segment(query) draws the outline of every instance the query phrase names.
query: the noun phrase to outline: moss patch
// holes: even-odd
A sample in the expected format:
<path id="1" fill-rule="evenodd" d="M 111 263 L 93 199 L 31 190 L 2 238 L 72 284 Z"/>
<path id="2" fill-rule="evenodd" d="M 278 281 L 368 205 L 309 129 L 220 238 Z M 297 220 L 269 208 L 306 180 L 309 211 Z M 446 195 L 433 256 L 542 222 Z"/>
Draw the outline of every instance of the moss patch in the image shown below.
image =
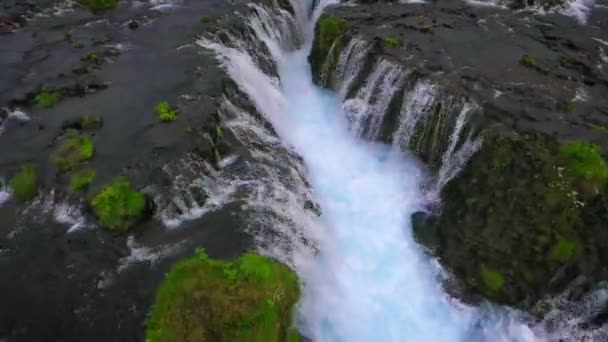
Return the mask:
<path id="1" fill-rule="evenodd" d="M 324 51 L 328 51 L 335 40 L 342 34 L 347 30 L 347 24 L 345 20 L 333 16 L 325 15 L 318 21 L 319 33 L 318 37 L 320 49 Z"/>
<path id="2" fill-rule="evenodd" d="M 146 330 L 146 341 L 151 342 L 180 341 L 258 341 L 262 342 L 287 341 L 299 341 L 299 335 L 291 327 L 292 308 L 299 298 L 299 289 L 296 275 L 287 266 L 259 255 L 248 253 L 233 261 L 212 260 L 202 250 L 198 250 L 195 256 L 178 263 L 171 269 L 158 291 Z"/>
<path id="3" fill-rule="evenodd" d="M 62 124 L 62 129 L 67 130 L 67 129 L 84 130 L 96 130 L 100 129 L 103 125 L 103 119 L 99 116 L 91 114 L 87 114 L 82 116 L 65 120 Z"/>
<path id="4" fill-rule="evenodd" d="M 397 36 L 388 36 L 383 39 L 383 47 L 386 49 L 399 47 L 403 45 L 403 41 L 401 37 Z"/>
<path id="5" fill-rule="evenodd" d="M 71 191 L 80 191 L 85 189 L 92 183 L 96 176 L 96 171 L 91 168 L 85 168 L 75 171 L 70 174 L 70 182 L 69 187 Z"/>
<path id="6" fill-rule="evenodd" d="M 565 169 L 559 143 L 550 137 L 502 134 L 486 136 L 482 147 L 464 170 L 442 189 L 443 210 L 434 227 L 437 254 L 460 278 L 465 279 L 473 292 L 489 295 L 494 300 L 516 306 L 527 306 L 569 282 L 571 274 L 584 274 L 589 268 L 581 263 L 579 272 L 565 273 L 563 278 L 554 278 L 566 259 L 573 260 L 580 256 L 568 241 L 586 241 L 577 225 L 582 216 L 581 211 L 585 206 L 584 201 L 577 195 L 576 188 Z M 547 279 L 553 279 L 550 289 Z"/>
<path id="7" fill-rule="evenodd" d="M 497 292 L 501 290 L 503 286 L 505 281 L 503 275 L 498 271 L 486 266 L 487 265 L 482 265 L 481 270 L 481 276 L 485 287 L 489 292 L 493 293 Z"/>
<path id="8" fill-rule="evenodd" d="M 38 188 L 38 169 L 35 165 L 29 164 L 21 167 L 19 171 L 13 177 L 10 182 L 13 194 L 18 200 L 23 202 L 27 201 L 31 199 L 36 195 Z"/>
<path id="9" fill-rule="evenodd" d="M 108 10 L 112 9 L 116 7 L 118 1 L 116 0 L 78 0 L 79 3 L 86 6 L 95 12 L 100 11 Z"/>
<path id="10" fill-rule="evenodd" d="M 144 218 L 146 209 L 146 198 L 144 194 L 133 188 L 129 181 L 124 178 L 119 178 L 105 187 L 93 197 L 90 203 L 93 212 L 103 226 L 108 229 L 114 231 L 125 231 Z"/>
<path id="11" fill-rule="evenodd" d="M 53 90 L 42 90 L 34 99 L 36 105 L 41 108 L 50 108 L 56 105 L 63 98 L 60 92 Z"/>
<path id="12" fill-rule="evenodd" d="M 537 61 L 535 56 L 531 54 L 527 53 L 523 55 L 520 60 L 520 64 L 521 64 L 527 67 L 536 67 L 537 65 Z"/>
<path id="13" fill-rule="evenodd" d="M 573 256 L 575 256 L 579 249 L 578 242 L 562 238 L 559 238 L 557 242 L 553 246 L 550 251 L 549 257 L 553 260 L 562 263 L 569 261 Z"/>
<path id="14" fill-rule="evenodd" d="M 159 119 L 163 122 L 168 122 L 175 121 L 177 118 L 177 111 L 172 109 L 171 108 L 168 102 L 164 101 L 162 102 L 161 102 L 155 106 L 155 111 Z"/>
<path id="15" fill-rule="evenodd" d="M 568 174 L 574 181 L 584 183 L 593 186 L 595 192 L 599 191 L 598 189 L 604 186 L 608 178 L 608 165 L 601 155 L 601 148 L 597 145 L 590 143 L 576 141 L 578 142 L 571 142 L 561 147 L 560 154 L 564 162 Z"/>
<path id="16" fill-rule="evenodd" d="M 92 140 L 88 137 L 79 136 L 75 136 L 62 143 L 54 152 L 52 156 L 52 159 L 56 166 L 62 171 L 70 170 L 76 165 L 81 162 L 91 159 L 94 153 L 94 148 Z"/>

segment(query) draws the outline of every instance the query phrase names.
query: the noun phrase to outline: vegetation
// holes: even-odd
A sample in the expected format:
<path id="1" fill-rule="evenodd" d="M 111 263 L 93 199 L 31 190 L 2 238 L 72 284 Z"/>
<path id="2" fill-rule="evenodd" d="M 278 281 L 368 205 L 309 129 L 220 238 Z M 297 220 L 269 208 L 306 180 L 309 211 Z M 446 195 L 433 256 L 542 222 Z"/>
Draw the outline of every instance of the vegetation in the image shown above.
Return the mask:
<path id="1" fill-rule="evenodd" d="M 520 60 L 520 63 L 525 66 L 530 67 L 536 67 L 537 65 L 536 57 L 534 55 L 527 53 L 525 54 L 524 54 Z"/>
<path id="2" fill-rule="evenodd" d="M 70 174 L 70 182 L 69 187 L 71 191 L 80 191 L 85 189 L 92 183 L 96 176 L 96 171 L 91 168 L 85 168 L 75 171 Z"/>
<path id="3" fill-rule="evenodd" d="M 13 194 L 18 200 L 23 202 L 27 201 L 31 199 L 36 195 L 38 188 L 38 169 L 35 165 L 29 164 L 21 167 L 17 174 L 13 176 L 10 182 Z"/>
<path id="4" fill-rule="evenodd" d="M 327 52 L 331 47 L 331 46 L 336 39 L 347 30 L 347 25 L 346 21 L 340 18 L 335 17 L 327 15 L 325 15 L 318 21 L 319 33 L 318 37 L 320 49 Z"/>
<path id="5" fill-rule="evenodd" d="M 60 100 L 61 102 L 62 97 L 61 93 L 55 90 L 42 90 L 34 99 L 37 106 L 41 108 L 50 108 L 56 105 Z"/>
<path id="6" fill-rule="evenodd" d="M 496 292 L 502 289 L 504 283 L 504 279 L 503 275 L 499 272 L 493 269 L 486 266 L 487 265 L 481 265 L 481 276 L 483 280 L 486 290 L 492 293 Z"/>
<path id="7" fill-rule="evenodd" d="M 62 124 L 62 129 L 67 130 L 67 129 L 82 130 L 95 130 L 100 129 L 103 125 L 103 119 L 96 115 L 88 114 L 82 116 L 65 120 Z"/>
<path id="8" fill-rule="evenodd" d="M 169 102 L 164 101 L 162 102 L 161 102 L 155 106 L 155 111 L 159 119 L 163 122 L 169 122 L 173 121 L 177 119 L 177 111 L 171 109 L 171 108 L 168 103 Z"/>
<path id="9" fill-rule="evenodd" d="M 595 242 L 584 237 L 587 232 L 579 227 L 580 220 L 584 217 L 585 204 L 577 194 L 576 188 L 566 170 L 558 142 L 548 137 L 510 134 L 487 135 L 480 150 L 474 155 L 466 168 L 442 189 L 443 207 L 441 216 L 429 224 L 429 237 L 422 234 L 416 235 L 420 241 L 433 248 L 445 264 L 467 283 L 471 291 L 491 296 L 493 300 L 516 306 L 523 306 L 537 301 L 547 294 L 547 279 L 551 279 L 556 289 L 572 280 L 569 276 L 573 274 L 590 274 L 586 266 L 566 274 L 560 279 L 554 277 L 563 264 L 563 260 L 573 260 L 583 255 L 575 252 L 584 248 L 573 248 L 567 241 L 585 241 L 584 249 L 594 249 Z"/>
<path id="10" fill-rule="evenodd" d="M 292 328 L 291 317 L 293 307 L 299 296 L 299 288 L 296 275 L 286 265 L 255 254 L 248 253 L 233 261 L 211 260 L 204 251 L 198 249 L 195 256 L 180 262 L 173 267 L 158 290 L 155 301 L 146 330 L 146 341 L 151 342 L 182 341 L 250 341 L 269 342 L 282 341 L 295 342 L 299 341 L 299 334 Z"/>
<path id="11" fill-rule="evenodd" d="M 399 36 L 388 36 L 383 39 L 383 46 L 385 49 L 388 48 L 392 48 L 399 47 L 403 45 L 403 41 L 401 37 Z"/>
<path id="12" fill-rule="evenodd" d="M 200 22 L 204 24 L 206 24 L 212 22 L 213 18 L 209 15 L 207 14 L 200 16 Z"/>
<path id="13" fill-rule="evenodd" d="M 102 64 L 102 60 L 98 55 L 94 53 L 91 53 L 80 59 L 84 62 L 89 64 L 98 66 Z"/>
<path id="14" fill-rule="evenodd" d="M 554 245 L 551 249 L 549 256 L 552 260 L 562 263 L 569 261 L 579 250 L 579 246 L 577 242 L 566 239 L 560 238 Z"/>
<path id="15" fill-rule="evenodd" d="M 117 4 L 117 0 L 78 0 L 79 3 L 86 6 L 95 12 L 100 11 L 109 10 L 115 8 Z"/>
<path id="16" fill-rule="evenodd" d="M 52 159 L 56 166 L 62 171 L 66 171 L 71 169 L 79 163 L 91 159 L 94 153 L 94 148 L 92 140 L 88 137 L 78 136 L 73 136 L 60 145 L 54 152 L 52 156 Z"/>
<path id="17" fill-rule="evenodd" d="M 106 228 L 113 231 L 125 231 L 141 220 L 144 216 L 146 209 L 146 198 L 144 194 L 133 188 L 129 181 L 124 178 L 118 178 L 112 183 L 108 185 L 95 195 L 90 202 L 91 207 L 95 216 L 99 219 L 100 223 Z"/>
<path id="18" fill-rule="evenodd" d="M 598 145 L 590 143 L 577 141 L 571 142 L 563 146 L 560 150 L 560 154 L 565 164 L 568 175 L 578 182 L 584 182 L 591 185 L 597 189 L 604 185 L 608 179 L 608 165 L 601 155 L 601 149 Z"/>

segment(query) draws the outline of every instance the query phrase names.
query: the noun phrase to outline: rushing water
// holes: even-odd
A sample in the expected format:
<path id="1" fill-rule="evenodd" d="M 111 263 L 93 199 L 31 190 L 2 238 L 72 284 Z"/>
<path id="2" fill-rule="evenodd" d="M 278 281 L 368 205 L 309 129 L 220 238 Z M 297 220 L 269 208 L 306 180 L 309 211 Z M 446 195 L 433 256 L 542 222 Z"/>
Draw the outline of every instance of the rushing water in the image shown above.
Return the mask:
<path id="1" fill-rule="evenodd" d="M 308 177 L 322 209 L 320 223 L 324 230 L 318 242 L 319 253 L 310 260 L 296 259 L 295 266 L 304 284 L 303 295 L 299 307 L 299 321 L 301 330 L 315 341 L 530 341 L 541 339 L 525 325 L 520 323 L 516 314 L 505 309 L 492 307 L 476 308 L 466 306 L 449 297 L 441 287 L 439 270 L 414 241 L 411 228 L 411 215 L 423 205 L 425 198 L 420 189 L 423 178 L 417 162 L 398 148 L 371 143 L 359 138 L 361 127 L 348 120 L 342 105 L 343 95 L 317 88 L 312 82 L 307 57 L 311 43 L 312 24 L 323 6 L 332 1 L 321 2 L 316 12 L 305 10 L 312 7 L 312 0 L 295 2 L 296 15 L 293 21 L 304 41 L 303 47 L 293 50 L 293 35 L 283 33 L 290 14 L 283 12 L 272 13 L 258 6 L 249 24 L 259 40 L 264 42 L 276 65 L 280 81 L 265 73 L 256 63 L 257 57 L 249 53 L 242 42 L 230 47 L 203 38 L 198 44 L 215 51 L 224 68 L 259 111 L 272 125 L 280 137 L 302 157 L 308 169 Z M 406 73 L 379 65 L 379 74 L 391 76 L 389 81 L 373 83 L 379 93 L 387 92 L 382 87 L 394 87 Z M 373 125 L 378 107 L 369 116 Z M 307 17 L 304 13 L 314 13 L 309 21 L 302 19 Z M 449 150 L 454 148 L 455 142 L 451 140 Z"/>

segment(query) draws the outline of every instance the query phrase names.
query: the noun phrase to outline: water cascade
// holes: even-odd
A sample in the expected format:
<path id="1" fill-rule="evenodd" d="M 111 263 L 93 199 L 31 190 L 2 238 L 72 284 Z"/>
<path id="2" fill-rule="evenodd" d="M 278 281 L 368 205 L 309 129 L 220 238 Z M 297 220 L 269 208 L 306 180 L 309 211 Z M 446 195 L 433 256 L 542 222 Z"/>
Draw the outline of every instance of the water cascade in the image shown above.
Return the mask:
<path id="1" fill-rule="evenodd" d="M 354 78 L 361 68 L 358 41 L 351 42 L 333 80 L 343 79 L 336 94 L 313 85 L 307 58 L 311 46 L 313 24 L 323 7 L 335 1 L 291 0 L 295 16 L 287 11 L 254 6 L 248 25 L 256 38 L 241 40 L 234 34 L 228 43 L 219 43 L 211 38 L 201 38 L 198 42 L 202 47 L 212 50 L 232 80 L 279 136 L 281 145 L 294 150 L 303 160 L 306 170 L 299 170 L 292 180 L 300 183 L 302 174 L 310 182 L 312 195 L 322 208 L 319 217 L 301 214 L 291 205 L 274 209 L 280 216 L 302 230 L 282 230 L 284 234 L 301 236 L 313 242 L 316 252 L 310 252 L 309 244 L 291 245 L 291 262 L 303 281 L 303 292 L 298 311 L 299 329 L 315 341 L 533 341 L 541 338 L 521 322 L 518 313 L 488 305 L 482 308 L 466 306 L 446 294 L 439 279 L 443 276 L 436 264 L 425 255 L 412 236 L 411 215 L 425 204 L 426 197 L 422 187 L 425 176 L 414 159 L 403 151 L 415 138 L 416 126 L 438 112 L 430 110 L 436 100 L 434 86 L 420 81 L 404 98 L 408 99 L 401 110 L 401 122 L 391 146 L 373 142 L 378 136 L 388 105 L 403 87 L 409 72 L 385 61 L 378 61 L 369 76 L 352 98 L 347 99 Z M 430 122 L 450 128 L 444 140 L 437 185 L 445 184 L 482 141 L 464 133 L 467 119 L 475 107 L 472 103 L 453 100 L 459 105 L 444 108 L 440 115 L 449 125 L 435 119 Z M 270 52 L 278 76 L 266 73 L 258 63 L 261 58 L 250 53 L 263 50 Z M 240 137 L 246 137 L 247 123 L 235 125 L 232 117 L 232 128 L 241 130 Z M 264 252 L 279 257 L 283 255 L 272 250 L 272 242 L 262 246 Z M 281 202 L 294 204 L 303 200 L 288 196 Z M 249 118 L 254 136 L 259 125 Z M 459 112 L 448 113 L 449 108 L 460 108 Z M 262 43 L 265 49 L 250 45 Z M 267 229 L 276 229 L 271 221 Z"/>

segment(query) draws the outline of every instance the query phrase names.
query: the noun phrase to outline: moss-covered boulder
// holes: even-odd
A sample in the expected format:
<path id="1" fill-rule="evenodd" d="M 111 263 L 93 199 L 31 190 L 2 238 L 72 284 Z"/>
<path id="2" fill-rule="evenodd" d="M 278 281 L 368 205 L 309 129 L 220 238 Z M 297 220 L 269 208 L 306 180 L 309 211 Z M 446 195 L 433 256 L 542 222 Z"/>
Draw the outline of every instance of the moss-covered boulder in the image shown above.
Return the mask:
<path id="1" fill-rule="evenodd" d="M 78 164 L 92 158 L 94 153 L 94 147 L 91 138 L 72 134 L 72 136 L 63 142 L 52 154 L 52 160 L 57 167 L 62 171 L 70 170 L 71 169 Z"/>
<path id="2" fill-rule="evenodd" d="M 90 206 L 93 212 L 103 227 L 109 230 L 119 232 L 126 231 L 134 225 L 144 219 L 148 211 L 148 202 L 146 196 L 134 188 L 126 178 L 118 178 L 112 183 L 106 186 L 93 197 L 90 201 Z"/>
<path id="3" fill-rule="evenodd" d="M 315 39 L 309 56 L 309 60 L 314 77 L 318 78 L 322 71 L 323 66 L 328 59 L 330 62 L 338 58 L 341 51 L 348 39 L 345 36 L 348 30 L 348 23 L 343 19 L 326 14 L 324 14 L 318 21 L 315 28 Z M 332 51 L 332 46 L 334 47 Z"/>
<path id="4" fill-rule="evenodd" d="M 292 328 L 292 310 L 299 297 L 299 288 L 296 274 L 283 264 L 255 254 L 248 253 L 233 261 L 212 260 L 202 250 L 198 250 L 195 256 L 180 262 L 173 267 L 158 290 L 155 302 L 146 329 L 146 342 L 193 341 L 257 341 L 264 342 L 287 341 L 294 342 L 300 340 L 296 330 Z"/>
<path id="5" fill-rule="evenodd" d="M 17 173 L 13 177 L 10 182 L 10 187 L 11 185 L 13 195 L 20 201 L 24 202 L 29 200 L 33 198 L 36 194 L 38 190 L 38 170 L 37 166 L 32 164 L 28 164 L 21 167 Z"/>
<path id="6" fill-rule="evenodd" d="M 592 237 L 603 234 L 606 229 L 598 223 L 594 226 L 584 223 L 593 204 L 597 211 L 592 215 L 602 217 L 601 211 L 607 209 L 601 203 L 603 196 L 595 196 L 605 185 L 606 165 L 597 146 L 591 144 L 576 142 L 563 145 L 548 137 L 501 134 L 486 137 L 483 147 L 472 159 L 467 167 L 443 189 L 443 208 L 439 218 L 417 230 L 419 240 L 435 249 L 442 260 L 474 291 L 498 301 L 521 307 L 529 308 L 546 295 L 562 291 L 576 276 L 583 276 L 591 283 L 605 274 L 604 265 L 608 265 L 607 255 L 602 254 L 604 242 Z M 580 192 L 581 182 L 596 190 L 594 197 Z"/>

